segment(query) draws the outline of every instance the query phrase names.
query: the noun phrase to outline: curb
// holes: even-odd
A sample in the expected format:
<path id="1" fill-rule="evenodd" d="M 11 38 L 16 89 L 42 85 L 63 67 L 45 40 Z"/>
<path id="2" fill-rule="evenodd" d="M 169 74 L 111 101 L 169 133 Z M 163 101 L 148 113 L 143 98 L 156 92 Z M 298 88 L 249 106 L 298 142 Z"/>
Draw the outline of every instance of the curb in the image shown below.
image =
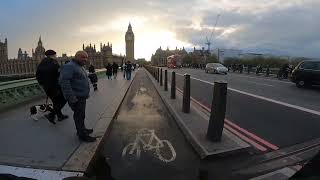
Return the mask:
<path id="1" fill-rule="evenodd" d="M 213 151 L 212 150 L 209 152 L 207 148 L 203 146 L 209 144 L 204 144 L 199 141 L 199 140 L 192 131 L 185 123 L 182 119 L 183 118 L 175 109 L 170 103 L 171 102 L 164 97 L 166 96 L 162 91 L 161 93 L 159 88 L 157 88 L 157 84 L 152 77 L 152 75 L 145 69 L 146 73 L 147 73 L 149 78 L 152 82 L 157 92 L 166 106 L 170 113 L 188 141 L 199 155 L 201 159 L 203 159 L 214 156 L 224 156 L 229 154 L 238 153 L 244 152 L 250 148 L 250 146 L 239 138 L 235 136 L 229 131 L 226 129 L 223 130 L 223 134 L 228 138 L 233 140 L 233 141 L 238 143 L 238 147 L 231 148 L 229 147 L 228 146 L 227 150 L 221 149 L 218 148 Z M 192 101 L 191 103 L 191 108 L 194 113 L 195 114 L 189 114 L 185 116 L 189 116 L 188 115 L 198 116 L 202 118 L 206 119 L 206 113 L 204 113 L 199 107 L 198 109 Z M 221 145 L 221 143 L 210 143 L 217 146 Z"/>
<path id="2" fill-rule="evenodd" d="M 95 143 L 81 143 L 80 145 L 66 162 L 61 169 L 64 171 L 81 172 L 85 173 L 86 174 L 91 171 L 96 160 L 100 150 L 106 137 L 110 132 L 113 123 L 126 96 L 136 76 L 136 73 L 135 73 L 128 87 L 123 94 L 123 96 L 119 96 L 122 98 L 116 98 L 112 101 L 114 101 L 118 104 L 113 112 L 111 113 L 109 125 L 107 121 L 106 123 L 107 118 L 102 117 L 104 112 L 100 115 L 98 122 L 96 124 L 94 130 L 99 129 L 99 131 L 98 132 L 94 131 L 94 134 L 99 134 L 99 135 Z"/>

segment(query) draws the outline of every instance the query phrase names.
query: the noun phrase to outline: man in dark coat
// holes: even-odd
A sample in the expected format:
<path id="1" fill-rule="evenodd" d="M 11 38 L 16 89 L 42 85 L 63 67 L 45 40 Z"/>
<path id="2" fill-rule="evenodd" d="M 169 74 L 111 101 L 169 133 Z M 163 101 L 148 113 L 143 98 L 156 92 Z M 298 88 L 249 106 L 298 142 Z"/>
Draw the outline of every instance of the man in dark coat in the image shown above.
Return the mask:
<path id="1" fill-rule="evenodd" d="M 116 79 L 118 70 L 119 67 L 117 63 L 113 62 L 112 66 L 112 70 L 114 79 Z"/>
<path id="2" fill-rule="evenodd" d="M 66 103 L 66 101 L 62 93 L 60 85 L 59 86 L 58 81 L 60 73 L 60 66 L 57 60 L 56 56 L 56 52 L 52 50 L 47 50 L 45 53 L 46 57 L 41 61 L 37 68 L 36 74 L 36 78 L 37 80 L 44 90 L 46 94 L 51 100 L 53 104 L 53 112 L 52 112 L 45 116 L 51 123 L 55 124 L 55 117 L 57 114 L 58 120 L 59 121 L 61 121 L 68 118 L 68 116 L 62 114 L 61 110 L 64 106 Z"/>
<path id="3" fill-rule="evenodd" d="M 131 80 L 132 65 L 130 61 L 127 61 L 126 66 L 126 76 L 127 80 Z"/>

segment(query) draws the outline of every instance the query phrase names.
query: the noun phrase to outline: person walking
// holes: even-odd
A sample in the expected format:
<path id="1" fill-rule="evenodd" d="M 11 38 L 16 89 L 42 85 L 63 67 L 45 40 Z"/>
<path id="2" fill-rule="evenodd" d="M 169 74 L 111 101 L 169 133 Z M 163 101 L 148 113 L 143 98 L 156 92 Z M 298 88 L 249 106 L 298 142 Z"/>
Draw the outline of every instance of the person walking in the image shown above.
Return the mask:
<path id="1" fill-rule="evenodd" d="M 60 76 L 59 81 L 63 94 L 74 113 L 73 116 L 77 132 L 78 137 L 81 141 L 90 142 L 94 142 L 97 138 L 89 136 L 93 131 L 93 129 L 86 129 L 84 121 L 85 121 L 86 101 L 88 99 L 90 90 L 89 82 L 87 73 L 83 67 L 88 60 L 88 54 L 84 51 L 78 51 L 75 55 L 74 59 L 67 64 L 63 66 Z"/>
<path id="2" fill-rule="evenodd" d="M 114 79 L 118 78 L 117 77 L 117 75 L 118 69 L 119 67 L 117 63 L 113 62 L 112 69 Z"/>
<path id="3" fill-rule="evenodd" d="M 126 64 L 128 63 L 123 63 L 122 67 L 123 71 L 123 78 L 126 79 Z"/>
<path id="4" fill-rule="evenodd" d="M 126 74 L 127 80 L 131 80 L 132 65 L 130 61 L 127 61 L 126 68 Z"/>
<path id="5" fill-rule="evenodd" d="M 95 69 L 93 65 L 91 64 L 88 69 L 89 73 L 88 77 L 89 77 L 90 80 L 92 85 L 93 85 L 94 91 L 97 91 L 98 90 L 97 81 L 98 83 L 98 78 L 96 72 L 95 74 Z"/>
<path id="6" fill-rule="evenodd" d="M 106 72 L 107 78 L 112 80 L 112 66 L 109 62 L 106 67 Z"/>
<path id="7" fill-rule="evenodd" d="M 62 114 L 61 110 L 65 105 L 67 101 L 65 99 L 62 93 L 61 88 L 58 82 L 60 71 L 60 66 L 57 60 L 56 53 L 54 50 L 47 50 L 45 53 L 46 57 L 41 61 L 37 68 L 36 73 L 36 78 L 38 82 L 42 87 L 46 94 L 51 100 L 53 104 L 53 111 L 46 115 L 45 116 L 49 121 L 50 123 L 55 124 L 55 118 L 57 115 L 58 121 L 61 121 L 68 118 L 68 116 L 63 114 Z"/>

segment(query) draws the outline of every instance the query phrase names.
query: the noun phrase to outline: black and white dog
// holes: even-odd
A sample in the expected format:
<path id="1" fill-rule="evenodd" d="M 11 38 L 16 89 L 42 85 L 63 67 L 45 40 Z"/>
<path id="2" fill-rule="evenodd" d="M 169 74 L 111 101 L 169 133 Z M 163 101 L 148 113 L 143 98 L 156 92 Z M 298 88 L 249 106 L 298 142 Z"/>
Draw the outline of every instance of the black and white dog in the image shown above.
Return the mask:
<path id="1" fill-rule="evenodd" d="M 41 116 L 44 116 L 46 112 L 53 112 L 53 105 L 51 104 L 42 104 L 40 105 L 35 105 L 31 107 L 30 108 L 30 115 L 33 120 L 38 121 Z"/>

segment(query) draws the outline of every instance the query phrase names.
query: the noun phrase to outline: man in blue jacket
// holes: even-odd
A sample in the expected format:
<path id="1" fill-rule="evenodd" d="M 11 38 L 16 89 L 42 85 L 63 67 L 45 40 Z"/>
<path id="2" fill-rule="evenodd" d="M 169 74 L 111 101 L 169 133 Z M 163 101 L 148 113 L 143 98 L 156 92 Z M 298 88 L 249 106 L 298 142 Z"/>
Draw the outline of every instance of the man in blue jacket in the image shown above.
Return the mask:
<path id="1" fill-rule="evenodd" d="M 88 60 L 88 54 L 84 51 L 78 51 L 76 54 L 74 59 L 67 64 L 63 66 L 60 75 L 59 82 L 64 96 L 74 113 L 73 117 L 77 131 L 77 134 L 80 140 L 87 142 L 95 142 L 96 138 L 89 136 L 94 131 L 91 129 L 87 129 L 84 122 L 85 118 L 86 102 L 89 96 L 90 88 L 88 77 L 88 75 L 83 66 L 85 65 Z"/>

